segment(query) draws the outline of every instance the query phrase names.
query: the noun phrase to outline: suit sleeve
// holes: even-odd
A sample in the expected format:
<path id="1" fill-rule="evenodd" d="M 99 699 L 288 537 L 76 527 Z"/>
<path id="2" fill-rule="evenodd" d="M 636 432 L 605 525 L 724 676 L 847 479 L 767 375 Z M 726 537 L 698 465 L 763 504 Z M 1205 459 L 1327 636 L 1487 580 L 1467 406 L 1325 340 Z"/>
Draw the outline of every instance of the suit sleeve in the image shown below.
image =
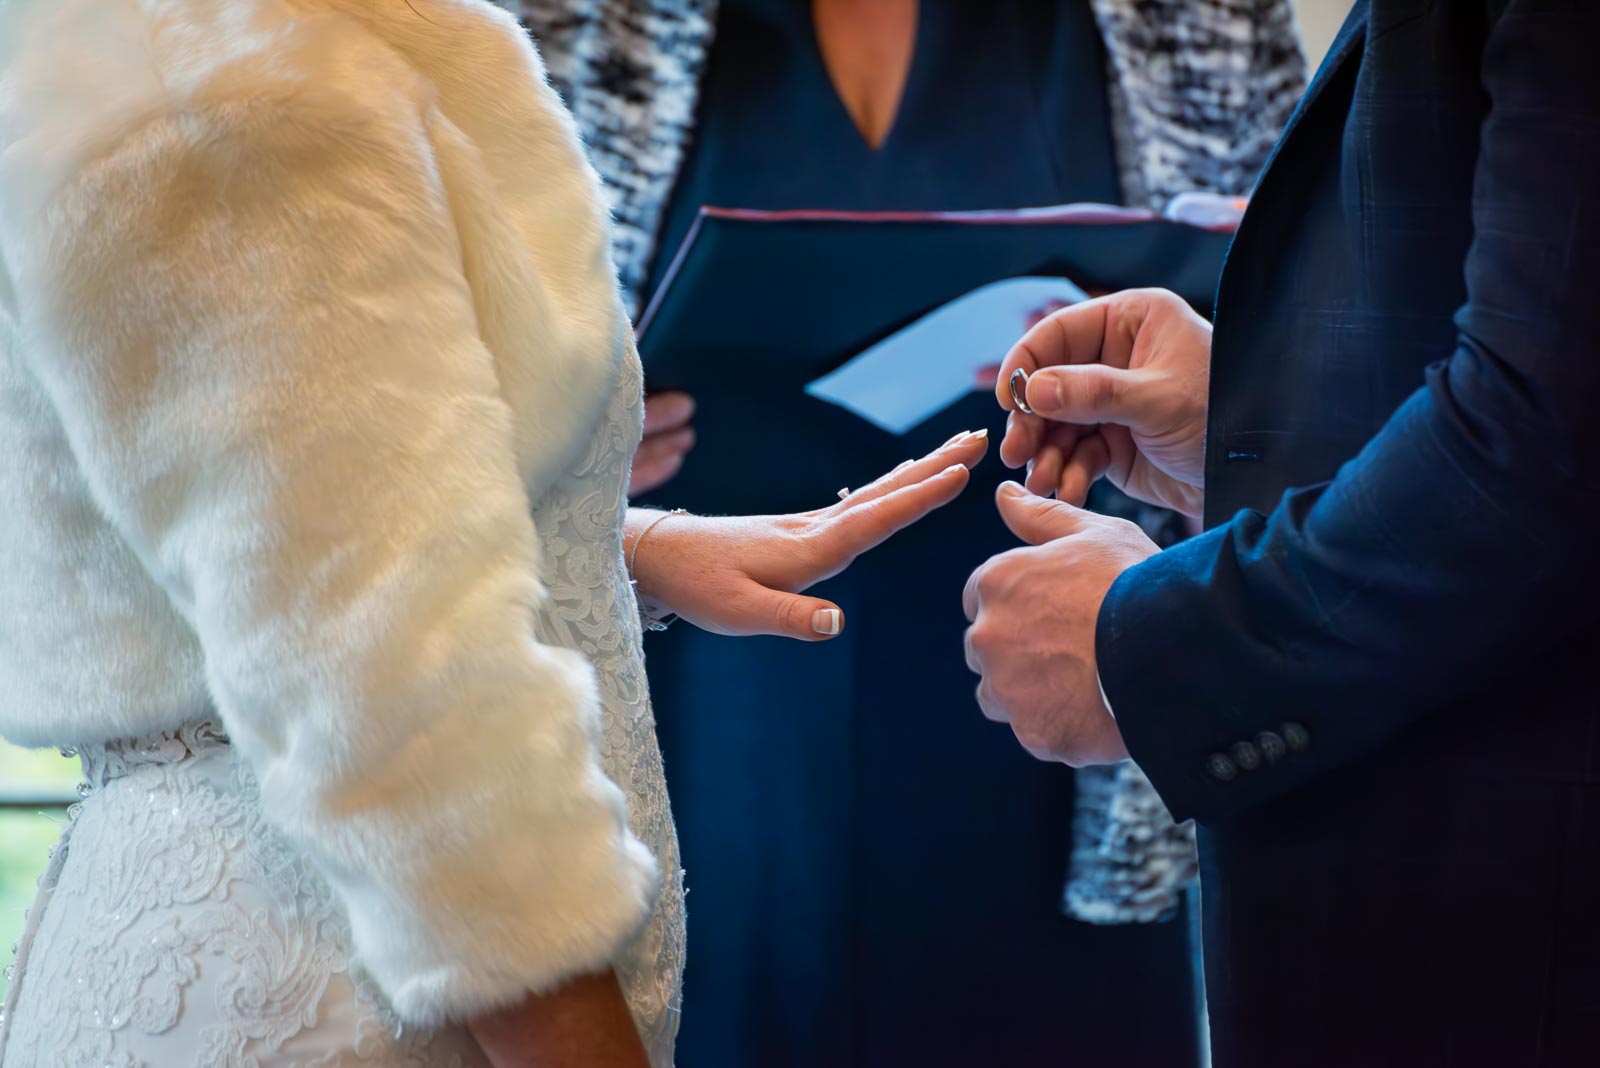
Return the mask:
<path id="1" fill-rule="evenodd" d="M 1595 286 L 1600 280 L 1600 93 L 1590 45 L 1600 34 L 1600 14 L 1588 3 L 1523 0 L 1509 4 L 1491 31 L 1482 66 L 1491 108 L 1483 127 L 1475 180 L 1475 235 L 1465 267 L 1468 301 L 1457 314 L 1458 339 L 1374 439 L 1328 483 L 1289 491 L 1269 515 L 1249 512 L 1124 574 L 1102 604 L 1096 643 L 1102 681 L 1130 749 L 1177 816 L 1213 820 L 1276 796 L 1380 744 L 1409 723 L 1513 677 L 1543 651 L 1593 624 L 1600 574 L 1590 542 L 1600 507 L 1600 343 L 1596 342 Z M 1241 741 L 1272 758 L 1246 774 L 1223 759 Z"/>
<path id="2" fill-rule="evenodd" d="M 235 746 L 255 770 L 264 814 L 321 870 L 347 910 L 359 959 L 407 1022 L 429 1025 L 502 1006 L 586 972 L 603 970 L 651 912 L 658 881 L 652 854 L 628 832 L 624 797 L 600 768 L 598 686 L 585 658 L 534 639 L 534 613 L 546 610 L 537 543 L 515 458 L 512 420 L 478 329 L 457 235 L 430 145 L 431 118 L 397 92 L 386 112 L 328 85 L 284 104 L 242 99 L 152 119 L 54 195 L 26 244 L 23 302 L 43 332 L 28 349 L 100 506 L 199 636 L 215 706 Z"/>

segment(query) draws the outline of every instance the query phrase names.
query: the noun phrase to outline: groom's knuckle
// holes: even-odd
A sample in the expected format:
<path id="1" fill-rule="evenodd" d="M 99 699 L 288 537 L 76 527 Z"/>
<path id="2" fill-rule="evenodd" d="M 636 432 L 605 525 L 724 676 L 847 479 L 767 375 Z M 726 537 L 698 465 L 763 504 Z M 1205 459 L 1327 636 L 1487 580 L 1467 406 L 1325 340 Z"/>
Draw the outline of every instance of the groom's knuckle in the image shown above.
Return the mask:
<path id="1" fill-rule="evenodd" d="M 1004 722 L 1006 718 L 1002 707 L 994 694 L 992 683 L 988 678 L 984 678 L 979 684 L 976 691 L 977 702 L 982 713 L 987 719 L 997 722 Z"/>
<path id="2" fill-rule="evenodd" d="M 1082 554 L 1083 536 L 1090 528 L 1080 525 L 1062 536 L 1038 548 L 1045 551 L 1038 554 L 1041 569 L 1058 571 L 1064 567 L 1069 567 L 1078 562 Z"/>
<path id="3" fill-rule="evenodd" d="M 1031 547 L 1024 547 L 1011 550 L 995 559 L 987 576 L 988 587 L 986 591 L 987 596 L 996 600 L 1002 599 L 1015 589 L 1019 581 L 1024 578 L 1029 566 L 1030 558 L 1027 554 Z"/>
<path id="4" fill-rule="evenodd" d="M 974 577 L 974 587 L 981 602 L 992 599 L 998 594 L 1002 574 L 1008 565 L 1003 557 L 996 557 L 981 568 Z"/>
<path id="5" fill-rule="evenodd" d="M 1122 518 L 1108 519 L 1108 524 L 1113 533 L 1124 539 L 1144 536 L 1144 530 L 1136 522 Z"/>
<path id="6" fill-rule="evenodd" d="M 1055 751 L 1057 748 L 1044 724 L 1034 718 L 1025 716 L 1012 721 L 1013 731 L 1018 741 L 1032 753 Z"/>
<path id="7" fill-rule="evenodd" d="M 967 630 L 965 642 L 969 653 L 969 662 L 975 665 L 975 670 L 981 670 L 985 655 L 990 648 L 992 639 L 992 627 L 984 617 L 980 616 L 978 620 Z"/>
<path id="8" fill-rule="evenodd" d="M 980 649 L 977 645 L 972 629 L 970 627 L 964 638 L 964 647 L 965 661 L 969 669 L 974 673 L 982 676 L 984 672 L 984 664 Z"/>
<path id="9" fill-rule="evenodd" d="M 1013 733 L 1019 744 L 1031 751 L 1040 748 L 1040 738 L 1039 733 L 1030 721 L 1024 718 L 1011 720 L 1011 725 Z"/>
<path id="10" fill-rule="evenodd" d="M 1084 404 L 1090 411 L 1102 411 L 1114 407 L 1120 398 L 1121 390 L 1119 380 L 1107 374 L 1090 374 L 1083 379 L 1082 386 Z"/>

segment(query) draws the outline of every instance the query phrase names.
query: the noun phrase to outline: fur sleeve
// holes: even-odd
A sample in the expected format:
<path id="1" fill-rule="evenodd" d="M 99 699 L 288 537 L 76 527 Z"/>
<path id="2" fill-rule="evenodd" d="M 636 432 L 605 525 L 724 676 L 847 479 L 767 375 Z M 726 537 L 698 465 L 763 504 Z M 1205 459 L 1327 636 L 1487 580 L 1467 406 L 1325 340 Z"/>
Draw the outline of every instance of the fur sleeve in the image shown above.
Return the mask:
<path id="1" fill-rule="evenodd" d="M 479 333 L 451 214 L 434 163 L 427 108 L 387 83 L 368 89 L 324 83 L 288 89 L 286 99 L 226 98 L 154 118 L 51 194 L 28 236 L 12 248 L 31 322 L 31 367 L 50 395 L 98 503 L 201 639 L 214 701 L 232 739 L 258 775 L 264 811 L 324 872 L 347 908 L 360 960 L 407 1022 L 431 1024 L 504 1005 L 579 973 L 603 969 L 650 912 L 658 881 L 652 856 L 627 830 L 624 798 L 598 764 L 599 705 L 592 669 L 578 654 L 536 643 L 529 614 L 541 598 L 537 543 L 514 459 L 511 417 Z"/>

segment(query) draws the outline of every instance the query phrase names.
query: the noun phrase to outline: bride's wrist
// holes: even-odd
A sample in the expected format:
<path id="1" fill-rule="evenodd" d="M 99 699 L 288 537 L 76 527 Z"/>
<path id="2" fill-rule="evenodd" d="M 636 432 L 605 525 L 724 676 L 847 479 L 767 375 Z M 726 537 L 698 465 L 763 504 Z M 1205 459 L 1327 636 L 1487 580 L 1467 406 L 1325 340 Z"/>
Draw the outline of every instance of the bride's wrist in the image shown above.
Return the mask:
<path id="1" fill-rule="evenodd" d="M 683 508 L 666 511 L 652 509 L 630 508 L 625 519 L 623 548 L 626 567 L 641 602 L 646 600 L 671 612 L 671 606 L 663 602 L 664 584 L 660 579 L 664 569 L 655 566 L 668 553 L 664 552 L 670 540 L 662 536 L 660 528 L 669 526 L 688 514 Z"/>

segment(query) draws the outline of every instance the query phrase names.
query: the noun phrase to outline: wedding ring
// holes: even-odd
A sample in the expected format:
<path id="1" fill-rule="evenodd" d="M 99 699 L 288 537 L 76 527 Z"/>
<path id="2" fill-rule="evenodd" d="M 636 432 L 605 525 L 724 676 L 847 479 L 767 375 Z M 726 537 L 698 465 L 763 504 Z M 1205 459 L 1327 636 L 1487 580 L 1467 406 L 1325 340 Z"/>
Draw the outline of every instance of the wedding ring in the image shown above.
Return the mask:
<path id="1" fill-rule="evenodd" d="M 851 494 L 852 490 L 848 487 L 844 487 L 837 491 L 837 498 L 842 501 L 847 499 Z"/>
<path id="2" fill-rule="evenodd" d="M 1027 395 L 1028 374 L 1021 368 L 1017 368 L 1011 374 L 1008 381 L 1008 385 L 1012 399 L 1018 411 L 1029 415 L 1034 414 L 1027 401 Z"/>

